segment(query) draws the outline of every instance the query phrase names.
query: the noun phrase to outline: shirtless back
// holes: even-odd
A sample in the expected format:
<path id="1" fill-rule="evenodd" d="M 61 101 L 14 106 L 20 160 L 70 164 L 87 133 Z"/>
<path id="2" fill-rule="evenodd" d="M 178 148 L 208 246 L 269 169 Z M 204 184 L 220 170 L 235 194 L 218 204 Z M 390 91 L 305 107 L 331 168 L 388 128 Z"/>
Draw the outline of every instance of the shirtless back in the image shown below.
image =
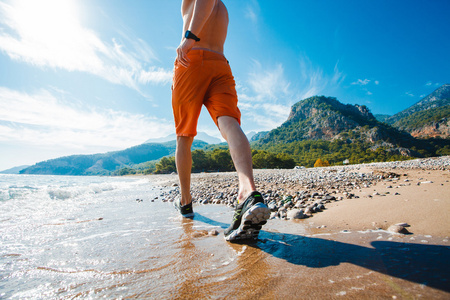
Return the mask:
<path id="1" fill-rule="evenodd" d="M 228 22 L 228 13 L 225 6 L 221 0 L 182 0 L 181 11 L 183 22 L 183 40 L 184 38 L 184 33 L 189 30 L 201 39 L 192 46 L 195 48 L 203 48 L 218 52 L 223 54 L 225 39 L 226 41 Z"/>

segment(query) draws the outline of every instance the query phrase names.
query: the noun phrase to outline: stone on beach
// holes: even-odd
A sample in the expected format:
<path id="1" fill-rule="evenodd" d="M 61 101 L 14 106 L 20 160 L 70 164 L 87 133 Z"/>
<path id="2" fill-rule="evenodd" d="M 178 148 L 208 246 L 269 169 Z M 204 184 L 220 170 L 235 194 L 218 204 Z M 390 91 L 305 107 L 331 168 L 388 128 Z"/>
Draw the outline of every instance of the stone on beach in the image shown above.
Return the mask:
<path id="1" fill-rule="evenodd" d="M 215 229 L 210 230 L 208 233 L 210 236 L 216 236 L 220 233 Z"/>
<path id="2" fill-rule="evenodd" d="M 392 233 L 409 234 L 410 232 L 405 228 L 406 227 L 401 225 L 404 223 L 399 223 L 401 224 L 392 225 L 386 230 Z"/>
<path id="3" fill-rule="evenodd" d="M 287 214 L 287 218 L 290 219 L 303 219 L 307 217 L 302 209 L 291 209 Z"/>

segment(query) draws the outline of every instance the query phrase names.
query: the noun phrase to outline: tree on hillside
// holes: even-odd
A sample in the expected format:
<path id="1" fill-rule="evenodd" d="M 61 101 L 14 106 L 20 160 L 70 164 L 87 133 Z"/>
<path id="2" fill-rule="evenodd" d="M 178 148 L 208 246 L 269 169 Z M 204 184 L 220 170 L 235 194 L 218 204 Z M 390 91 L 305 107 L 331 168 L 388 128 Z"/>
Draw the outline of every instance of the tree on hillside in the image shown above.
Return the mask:
<path id="1" fill-rule="evenodd" d="M 323 160 L 319 158 L 320 159 L 317 159 L 314 165 L 314 167 L 323 167 L 330 166 L 330 162 L 329 164 L 328 160 Z"/>
<path id="2" fill-rule="evenodd" d="M 230 171 L 234 170 L 234 166 L 229 150 L 220 149 L 216 149 L 211 152 L 209 152 L 211 159 L 212 168 L 213 170 L 224 171 Z"/>
<path id="3" fill-rule="evenodd" d="M 168 157 L 164 157 L 156 164 L 156 168 L 155 173 L 158 174 L 166 174 L 171 173 L 176 171 L 175 158 L 176 157 L 172 157 L 166 158 Z"/>
<path id="4" fill-rule="evenodd" d="M 253 157 L 252 156 L 253 164 L 254 168 L 259 169 L 272 169 L 276 168 L 283 169 L 288 169 L 293 168 L 296 164 L 293 158 L 289 155 L 284 153 L 280 153 L 276 154 L 270 152 L 264 151 L 260 151 L 254 150 L 256 151 L 252 151 Z"/>
<path id="5" fill-rule="evenodd" d="M 208 170 L 210 163 L 205 151 L 201 150 L 195 150 L 193 151 L 192 152 L 192 159 L 193 163 L 192 165 L 192 169 L 199 172 Z"/>

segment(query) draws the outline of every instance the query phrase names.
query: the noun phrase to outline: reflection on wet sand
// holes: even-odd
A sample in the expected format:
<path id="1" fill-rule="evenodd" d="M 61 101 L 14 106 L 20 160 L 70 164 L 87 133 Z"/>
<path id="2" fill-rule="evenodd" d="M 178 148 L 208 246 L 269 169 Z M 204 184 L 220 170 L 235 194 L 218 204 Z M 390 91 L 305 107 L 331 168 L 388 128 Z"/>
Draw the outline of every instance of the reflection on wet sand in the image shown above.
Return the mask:
<path id="1" fill-rule="evenodd" d="M 199 219 L 203 221 L 207 219 L 199 215 L 194 220 L 186 219 L 182 220 L 183 235 L 179 239 L 180 251 L 176 258 L 177 264 L 174 276 L 177 276 L 176 282 L 170 297 L 176 299 L 201 299 L 218 297 L 235 298 L 239 299 L 267 295 L 268 291 L 276 279 L 271 272 L 271 269 L 266 260 L 269 255 L 259 249 L 243 244 L 234 244 L 228 243 L 221 237 L 208 236 L 208 231 L 195 228 L 195 224 Z M 208 249 L 204 245 L 208 243 Z M 200 245 L 196 246 L 197 241 Z"/>
<path id="2" fill-rule="evenodd" d="M 450 252 L 449 247 L 437 245 L 409 243 L 402 241 L 376 240 L 380 233 L 356 233 L 331 235 L 335 240 L 262 230 L 258 242 L 246 244 L 219 243 L 232 249 L 238 256 L 233 268 L 218 273 L 215 277 L 199 278 L 208 281 L 199 286 L 200 291 L 188 286 L 177 296 L 181 297 L 207 297 L 213 295 L 220 297 L 253 298 L 319 298 L 331 296 L 356 296 L 364 298 L 381 297 L 402 297 L 431 296 L 435 298 L 445 298 L 449 296 L 450 263 L 448 259 Z M 191 225 L 199 221 L 219 225 L 218 222 L 199 215 Z M 227 278 L 217 286 L 212 287 L 220 275 Z M 226 224 L 219 224 L 224 229 Z"/>

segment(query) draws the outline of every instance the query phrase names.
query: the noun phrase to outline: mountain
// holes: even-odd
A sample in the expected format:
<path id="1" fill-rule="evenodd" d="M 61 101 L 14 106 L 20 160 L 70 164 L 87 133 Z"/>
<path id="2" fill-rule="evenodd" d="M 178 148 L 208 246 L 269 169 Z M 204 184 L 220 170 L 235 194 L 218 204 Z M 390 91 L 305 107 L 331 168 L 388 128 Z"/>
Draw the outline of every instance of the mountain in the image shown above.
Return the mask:
<path id="1" fill-rule="evenodd" d="M 286 145 L 296 143 L 300 141 L 327 141 L 332 142 L 336 140 L 341 140 L 347 143 L 358 143 L 367 149 L 375 150 L 381 147 L 385 150 L 399 155 L 408 156 L 419 156 L 421 155 L 412 149 L 418 142 L 412 136 L 389 125 L 379 121 L 375 118 L 366 106 L 343 104 L 333 97 L 315 96 L 301 101 L 292 106 L 288 119 L 280 126 L 274 129 L 261 138 L 256 142 L 255 146 L 263 149 L 267 149 L 276 145 Z"/>
<path id="2" fill-rule="evenodd" d="M 419 101 L 415 104 L 408 108 L 394 115 L 386 120 L 390 124 L 394 124 L 401 119 L 410 115 L 416 112 L 422 111 L 443 106 L 450 105 L 450 84 L 444 84 L 433 92 Z"/>
<path id="3" fill-rule="evenodd" d="M 398 129 L 409 132 L 412 136 L 420 138 L 436 138 L 434 137 L 446 138 L 450 138 L 450 105 L 446 105 L 440 107 L 430 108 L 426 110 L 415 112 L 408 116 L 402 118 L 393 124 Z"/>
<path id="4" fill-rule="evenodd" d="M 287 143 L 302 140 L 330 140 L 336 137 L 340 133 L 360 127 L 367 126 L 372 127 L 379 126 L 383 126 L 381 122 L 377 121 L 366 106 L 343 104 L 336 99 L 331 97 L 319 96 L 314 96 L 299 102 L 293 105 L 288 118 L 281 126 L 271 131 L 259 140 L 259 143 L 276 142 L 282 142 Z"/>
<path id="5" fill-rule="evenodd" d="M 148 143 L 132 147 L 124 150 L 105 153 L 101 154 L 85 155 L 75 155 L 58 158 L 38 163 L 20 171 L 21 174 L 67 175 L 109 175 L 116 170 L 126 167 L 131 167 L 141 163 L 159 159 L 165 156 L 169 156 L 175 154 L 176 142 L 172 141 L 160 144 L 156 143 Z M 202 141 L 194 141 L 193 145 L 193 149 L 200 149 L 208 144 Z"/>
<path id="6" fill-rule="evenodd" d="M 386 122 L 391 116 L 392 115 L 382 114 L 375 114 L 374 116 L 378 121 L 382 122 Z"/>
<path id="7" fill-rule="evenodd" d="M 257 133 L 256 133 L 251 136 L 250 139 L 248 136 L 249 141 L 252 142 L 257 141 L 268 134 L 270 132 L 268 131 L 262 131 Z"/>
<path id="8" fill-rule="evenodd" d="M 222 142 L 221 140 L 215 137 L 209 135 L 204 132 L 198 132 L 196 138 L 195 136 L 195 140 L 203 141 L 209 144 L 218 144 Z M 176 134 L 174 133 L 162 138 L 150 139 L 144 142 L 147 143 L 162 143 L 176 140 Z"/>
<path id="9" fill-rule="evenodd" d="M 246 136 L 249 141 L 258 133 L 254 131 L 252 131 L 248 133 L 247 132 Z"/>
<path id="10" fill-rule="evenodd" d="M 20 171 L 24 169 L 29 167 L 29 165 L 22 165 L 24 166 L 19 166 L 11 168 L 6 170 L 0 171 L 0 174 L 19 174 Z"/>
<path id="11" fill-rule="evenodd" d="M 385 122 L 392 125 L 397 128 L 409 132 L 413 137 L 426 138 L 433 137 L 450 138 L 450 84 L 444 84 L 429 95 L 425 97 L 415 104 L 408 108 L 386 119 Z"/>
<path id="12" fill-rule="evenodd" d="M 174 133 L 167 136 L 159 138 L 149 139 L 144 142 L 144 144 L 161 143 L 163 143 L 171 141 L 176 141 L 176 134 Z"/>

